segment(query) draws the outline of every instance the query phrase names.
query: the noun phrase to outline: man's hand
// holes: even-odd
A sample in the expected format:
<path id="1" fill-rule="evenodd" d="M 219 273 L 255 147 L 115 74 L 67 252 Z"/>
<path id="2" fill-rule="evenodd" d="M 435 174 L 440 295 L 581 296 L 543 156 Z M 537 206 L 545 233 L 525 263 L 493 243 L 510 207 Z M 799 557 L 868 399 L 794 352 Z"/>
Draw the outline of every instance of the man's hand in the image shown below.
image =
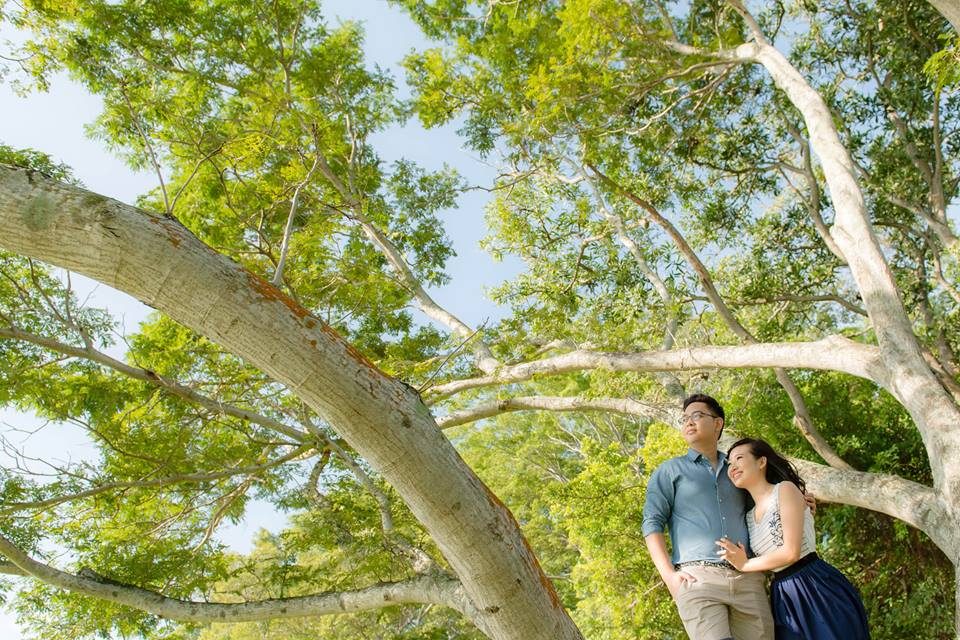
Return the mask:
<path id="1" fill-rule="evenodd" d="M 682 584 L 687 583 L 692 584 L 698 580 L 692 575 L 682 570 L 679 570 L 668 576 L 665 582 L 668 589 L 673 599 L 676 600 Z"/>

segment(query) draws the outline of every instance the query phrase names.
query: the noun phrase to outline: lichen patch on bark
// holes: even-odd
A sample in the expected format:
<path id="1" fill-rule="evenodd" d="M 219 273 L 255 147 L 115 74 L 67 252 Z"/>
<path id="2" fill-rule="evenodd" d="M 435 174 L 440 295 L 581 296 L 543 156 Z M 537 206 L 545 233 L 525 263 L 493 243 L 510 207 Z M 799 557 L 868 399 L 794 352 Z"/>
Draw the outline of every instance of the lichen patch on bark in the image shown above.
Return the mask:
<path id="1" fill-rule="evenodd" d="M 29 230 L 35 232 L 42 231 L 50 227 L 57 216 L 57 211 L 53 200 L 47 193 L 40 193 L 27 201 L 21 212 L 21 217 Z"/>

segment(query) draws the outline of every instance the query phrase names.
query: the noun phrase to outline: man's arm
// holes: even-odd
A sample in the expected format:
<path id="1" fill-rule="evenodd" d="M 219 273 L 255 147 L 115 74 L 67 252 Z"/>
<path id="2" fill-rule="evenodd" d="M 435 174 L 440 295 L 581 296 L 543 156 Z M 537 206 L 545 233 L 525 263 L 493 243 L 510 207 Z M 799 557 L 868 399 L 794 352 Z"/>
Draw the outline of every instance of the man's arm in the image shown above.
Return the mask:
<path id="1" fill-rule="evenodd" d="M 683 582 L 696 582 L 696 578 L 690 574 L 681 570 L 674 569 L 667 548 L 664 533 L 651 533 L 645 536 L 645 542 L 649 553 L 663 581 L 666 585 L 671 595 L 675 600 Z"/>
<path id="2" fill-rule="evenodd" d="M 644 508 L 642 528 L 648 551 L 663 581 L 666 585 L 671 595 L 675 599 L 683 582 L 695 582 L 696 578 L 685 572 L 675 570 L 668 552 L 664 532 L 675 502 L 675 489 L 669 472 L 662 464 L 652 474 L 648 483 Z"/>

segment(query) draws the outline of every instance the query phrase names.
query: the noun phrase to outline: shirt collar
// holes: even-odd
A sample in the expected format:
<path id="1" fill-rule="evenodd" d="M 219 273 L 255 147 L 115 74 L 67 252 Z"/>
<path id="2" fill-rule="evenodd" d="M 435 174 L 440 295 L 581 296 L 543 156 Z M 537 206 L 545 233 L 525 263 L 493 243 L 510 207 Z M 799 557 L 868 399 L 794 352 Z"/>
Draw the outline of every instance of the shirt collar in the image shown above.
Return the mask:
<path id="1" fill-rule="evenodd" d="M 686 456 L 690 461 L 695 462 L 702 458 L 705 459 L 703 455 L 699 452 L 689 447 Z M 721 467 L 726 463 L 726 453 L 718 450 L 718 466 Z"/>

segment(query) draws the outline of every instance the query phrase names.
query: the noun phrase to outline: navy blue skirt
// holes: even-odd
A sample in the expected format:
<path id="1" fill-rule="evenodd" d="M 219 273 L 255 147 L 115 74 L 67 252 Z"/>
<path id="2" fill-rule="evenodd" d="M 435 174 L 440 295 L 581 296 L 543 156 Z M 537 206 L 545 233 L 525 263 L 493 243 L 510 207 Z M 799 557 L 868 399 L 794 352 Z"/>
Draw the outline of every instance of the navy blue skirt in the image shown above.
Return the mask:
<path id="1" fill-rule="evenodd" d="M 776 574 L 771 585 L 771 601 L 774 620 L 776 640 L 869 640 L 869 633 L 865 609 L 858 591 L 841 572 L 818 557 L 816 553 L 811 553 L 789 567 Z"/>

